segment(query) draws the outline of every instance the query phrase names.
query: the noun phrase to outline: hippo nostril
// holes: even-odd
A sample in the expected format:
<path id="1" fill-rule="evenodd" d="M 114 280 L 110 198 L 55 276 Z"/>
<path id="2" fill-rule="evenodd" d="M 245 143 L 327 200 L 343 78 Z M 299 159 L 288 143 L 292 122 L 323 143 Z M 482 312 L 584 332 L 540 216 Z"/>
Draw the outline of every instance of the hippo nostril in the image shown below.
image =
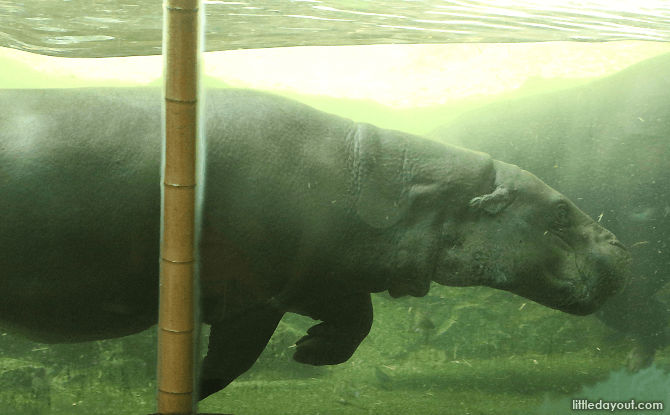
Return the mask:
<path id="1" fill-rule="evenodd" d="M 607 242 L 614 246 L 615 246 L 625 251 L 627 251 L 626 247 L 620 242 L 618 240 L 614 239 L 612 240 L 607 241 Z"/>

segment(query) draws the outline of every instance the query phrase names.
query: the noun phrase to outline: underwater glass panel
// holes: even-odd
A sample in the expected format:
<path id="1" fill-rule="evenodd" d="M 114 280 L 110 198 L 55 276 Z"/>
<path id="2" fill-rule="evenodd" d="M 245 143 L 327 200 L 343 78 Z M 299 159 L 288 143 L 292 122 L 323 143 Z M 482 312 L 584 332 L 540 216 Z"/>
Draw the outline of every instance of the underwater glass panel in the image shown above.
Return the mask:
<path id="1" fill-rule="evenodd" d="M 446 287 L 433 283 L 427 296 L 394 298 L 384 292 L 371 295 L 375 313 L 371 332 L 348 361 L 336 366 L 309 366 L 293 362 L 294 345 L 316 321 L 288 312 L 255 365 L 228 387 L 199 403 L 199 412 L 235 414 L 566 414 L 591 403 L 622 405 L 615 413 L 625 413 L 624 402 L 663 403 L 665 410 L 633 411 L 637 413 L 668 413 L 670 386 L 668 258 L 670 211 L 668 197 L 670 54 L 667 5 L 661 2 L 592 2 L 579 6 L 530 2 L 350 1 L 208 2 L 204 65 L 205 85 L 210 88 L 255 88 L 295 99 L 326 112 L 483 152 L 534 173 L 619 238 L 632 257 L 630 278 L 622 294 L 592 316 L 576 316 L 553 310 L 515 294 L 486 287 Z M 162 10 L 156 2 L 4 2 L 0 3 L 0 89 L 161 85 L 160 37 Z M 34 343 L 8 330 L 0 338 L 0 412 L 8 414 L 151 413 L 155 411 L 156 329 L 117 339 L 67 344 Z M 203 328 L 203 357 L 209 331 Z"/>

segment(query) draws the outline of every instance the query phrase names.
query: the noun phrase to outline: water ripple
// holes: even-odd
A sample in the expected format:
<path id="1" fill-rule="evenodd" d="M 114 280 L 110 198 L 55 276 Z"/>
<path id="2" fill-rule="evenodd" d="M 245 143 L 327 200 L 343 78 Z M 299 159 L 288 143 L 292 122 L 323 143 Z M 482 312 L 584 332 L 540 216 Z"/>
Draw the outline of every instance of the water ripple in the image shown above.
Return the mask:
<path id="1" fill-rule="evenodd" d="M 380 0 L 360 1 L 338 0 L 259 0 L 237 1 L 205 0 L 204 4 L 207 15 L 206 51 L 217 50 L 301 46 L 352 45 L 398 43 L 524 42 L 571 40 L 595 42 L 619 40 L 643 40 L 670 41 L 670 3 L 662 0 L 602 0 L 580 1 L 546 0 L 485 0 L 481 1 L 459 0 Z M 153 0 L 138 0 L 131 4 L 119 4 L 112 10 L 107 2 L 92 2 L 85 0 L 52 0 L 45 2 L 0 0 L 0 46 L 59 56 L 78 57 L 117 56 L 159 54 L 161 49 L 162 6 Z"/>

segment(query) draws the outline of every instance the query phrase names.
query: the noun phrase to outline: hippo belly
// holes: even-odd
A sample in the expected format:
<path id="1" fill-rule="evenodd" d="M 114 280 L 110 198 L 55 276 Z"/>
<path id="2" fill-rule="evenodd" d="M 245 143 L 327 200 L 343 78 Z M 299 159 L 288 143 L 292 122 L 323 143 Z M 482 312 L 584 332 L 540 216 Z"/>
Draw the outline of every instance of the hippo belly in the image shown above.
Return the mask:
<path id="1" fill-rule="evenodd" d="M 76 342 L 123 336 L 141 331 L 156 323 L 160 203 L 160 94 L 131 93 L 101 95 L 81 93 L 76 90 L 1 90 L 0 141 L 0 219 L 3 223 L 0 235 L 0 268 L 2 272 L 0 295 L 0 320 L 2 327 L 42 342 Z"/>

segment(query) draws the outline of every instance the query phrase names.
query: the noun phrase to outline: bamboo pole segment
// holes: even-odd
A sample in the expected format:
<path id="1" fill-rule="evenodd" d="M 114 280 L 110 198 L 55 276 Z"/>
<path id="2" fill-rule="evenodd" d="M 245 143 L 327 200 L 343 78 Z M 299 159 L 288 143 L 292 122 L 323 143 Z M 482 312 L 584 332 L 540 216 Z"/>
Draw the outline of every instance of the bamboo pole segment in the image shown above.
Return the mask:
<path id="1" fill-rule="evenodd" d="M 196 165 L 199 41 L 199 18 L 200 0 L 164 0 L 164 27 L 165 125 L 163 191 L 160 273 L 158 343 L 158 377 L 157 410 L 163 414 L 190 414 L 198 412 L 194 384 L 194 357 L 196 327 L 195 316 L 194 281 L 196 266 Z"/>

